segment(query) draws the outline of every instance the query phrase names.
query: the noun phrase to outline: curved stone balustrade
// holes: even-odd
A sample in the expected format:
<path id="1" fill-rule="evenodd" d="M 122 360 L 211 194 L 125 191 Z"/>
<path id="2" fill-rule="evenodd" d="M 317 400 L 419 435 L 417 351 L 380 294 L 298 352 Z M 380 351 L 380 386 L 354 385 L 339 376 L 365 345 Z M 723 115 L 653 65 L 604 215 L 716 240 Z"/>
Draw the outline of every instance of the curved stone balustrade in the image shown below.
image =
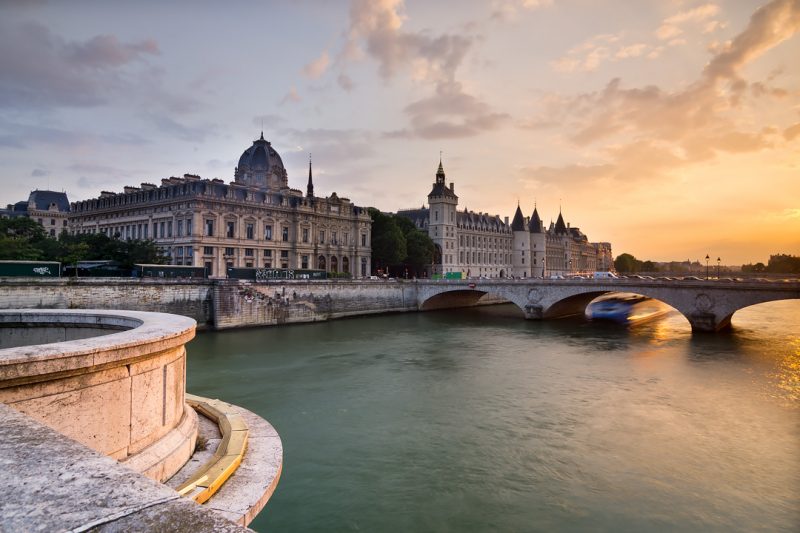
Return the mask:
<path id="1" fill-rule="evenodd" d="M 195 336 L 196 321 L 187 317 L 150 312 L 91 310 L 30 310 L 0 310 L 0 402 L 7 404 L 67 436 L 113 458 L 159 481 L 164 481 L 177 471 L 192 454 L 197 434 L 197 414 L 185 404 L 186 343 Z"/>

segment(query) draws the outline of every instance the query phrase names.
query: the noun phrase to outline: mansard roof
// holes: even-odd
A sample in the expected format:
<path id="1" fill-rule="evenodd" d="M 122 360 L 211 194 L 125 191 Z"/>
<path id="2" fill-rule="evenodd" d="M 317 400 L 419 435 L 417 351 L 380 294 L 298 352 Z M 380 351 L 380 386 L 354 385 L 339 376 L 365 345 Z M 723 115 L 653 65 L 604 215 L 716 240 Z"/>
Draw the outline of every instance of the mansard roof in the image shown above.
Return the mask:
<path id="1" fill-rule="evenodd" d="M 68 212 L 70 209 L 70 204 L 68 199 L 66 193 L 62 192 L 42 190 L 35 190 L 29 194 L 29 204 L 32 204 L 35 209 L 44 211 L 49 210 L 51 205 L 55 205 L 59 212 Z"/>

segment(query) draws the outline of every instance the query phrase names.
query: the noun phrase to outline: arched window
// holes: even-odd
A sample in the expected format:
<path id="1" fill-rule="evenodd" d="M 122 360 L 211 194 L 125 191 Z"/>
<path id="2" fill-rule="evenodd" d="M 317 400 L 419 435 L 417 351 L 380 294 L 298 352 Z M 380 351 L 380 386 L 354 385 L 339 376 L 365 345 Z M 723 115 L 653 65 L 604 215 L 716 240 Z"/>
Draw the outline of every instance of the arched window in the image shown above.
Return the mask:
<path id="1" fill-rule="evenodd" d="M 321 255 L 318 257 L 317 264 L 317 268 L 320 270 L 327 270 L 326 261 L 325 256 Z"/>
<path id="2" fill-rule="evenodd" d="M 330 260 L 331 268 L 331 272 L 338 272 L 338 260 L 336 256 L 332 256 Z"/>
<path id="3" fill-rule="evenodd" d="M 349 273 L 350 273 L 349 257 L 343 257 L 342 262 L 342 272 Z"/>

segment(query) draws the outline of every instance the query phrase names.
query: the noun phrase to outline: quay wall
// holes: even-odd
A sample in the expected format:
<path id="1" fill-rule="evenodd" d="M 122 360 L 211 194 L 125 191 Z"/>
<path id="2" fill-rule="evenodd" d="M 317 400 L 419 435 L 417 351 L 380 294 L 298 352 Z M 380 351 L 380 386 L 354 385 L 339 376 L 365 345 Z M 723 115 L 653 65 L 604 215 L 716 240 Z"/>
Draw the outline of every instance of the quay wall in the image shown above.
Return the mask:
<path id="1" fill-rule="evenodd" d="M 72 279 L 68 278 L 44 279 L 18 278 L 2 278 L 0 282 L 0 309 L 103 309 L 160 312 L 186 316 L 195 320 L 199 329 L 207 329 L 213 323 L 212 286 L 208 280 L 168 280 L 146 279 L 86 278 Z"/>
<path id="2" fill-rule="evenodd" d="M 94 278 L 72 279 L 26 279 L 0 278 L 0 309 L 112 309 L 172 313 L 193 318 L 198 324 L 197 329 L 225 329 L 322 321 L 353 316 L 420 310 L 418 284 L 401 280 L 294 280 L 259 282 L 240 280 L 179 280 Z M 502 298 L 488 294 L 482 297 L 450 298 L 433 305 L 425 305 L 424 310 L 448 307 L 464 307 L 502 303 Z"/>

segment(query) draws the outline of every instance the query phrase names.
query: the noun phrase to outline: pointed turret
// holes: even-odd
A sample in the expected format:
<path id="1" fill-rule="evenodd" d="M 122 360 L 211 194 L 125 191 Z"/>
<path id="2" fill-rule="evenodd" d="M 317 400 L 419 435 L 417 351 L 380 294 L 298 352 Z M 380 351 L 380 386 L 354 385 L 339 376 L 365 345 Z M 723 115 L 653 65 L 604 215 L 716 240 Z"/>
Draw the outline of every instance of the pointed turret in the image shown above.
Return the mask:
<path id="1" fill-rule="evenodd" d="M 566 224 L 565 224 L 561 211 L 559 211 L 559 213 L 555 226 L 555 232 L 558 233 L 566 234 L 567 232 Z"/>
<path id="2" fill-rule="evenodd" d="M 314 191 L 312 175 L 312 165 L 311 156 L 309 153 L 309 168 L 307 188 L 307 197 L 314 197 Z"/>
<path id="3" fill-rule="evenodd" d="M 512 231 L 525 231 L 525 223 L 523 215 L 519 204 L 516 211 L 512 222 L 511 227 Z"/>
<path id="4" fill-rule="evenodd" d="M 436 183 L 438 184 L 442 184 L 442 186 L 445 182 L 445 174 L 443 168 L 442 161 L 440 155 L 440 160 L 438 168 L 436 175 Z"/>
<path id="5" fill-rule="evenodd" d="M 456 199 L 458 198 L 454 192 L 454 186 L 452 182 L 449 188 L 445 183 L 445 173 L 443 169 L 442 161 L 440 156 L 440 162 L 436 174 L 435 181 L 431 193 L 429 193 L 429 204 L 432 196 L 438 196 Z"/>
<path id="6" fill-rule="evenodd" d="M 531 217 L 529 225 L 529 231 L 532 233 L 543 233 L 543 225 L 542 221 L 539 216 L 537 208 L 535 207 L 534 211 Z"/>

